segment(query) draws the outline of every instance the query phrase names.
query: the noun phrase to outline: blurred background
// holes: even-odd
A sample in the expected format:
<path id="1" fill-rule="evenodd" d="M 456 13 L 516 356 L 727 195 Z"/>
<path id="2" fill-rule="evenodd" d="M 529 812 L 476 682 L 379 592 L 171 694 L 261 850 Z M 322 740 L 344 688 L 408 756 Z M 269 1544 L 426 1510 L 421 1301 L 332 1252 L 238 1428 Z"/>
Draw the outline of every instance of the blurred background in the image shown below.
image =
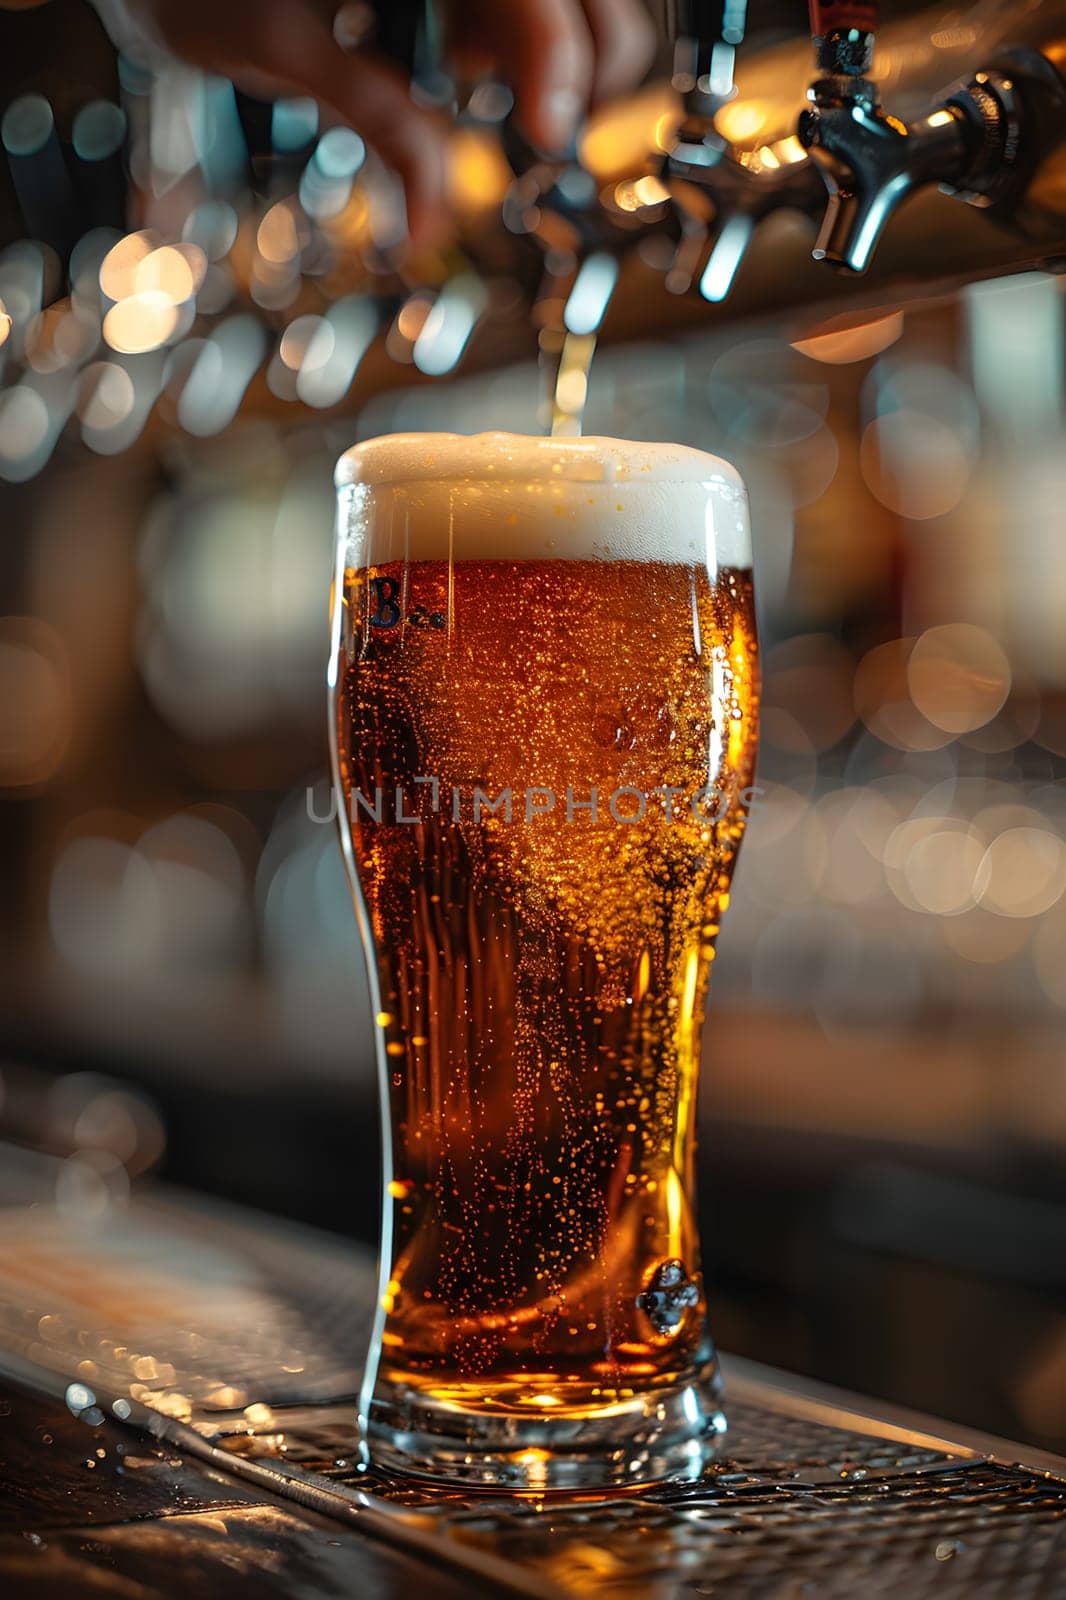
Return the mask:
<path id="1" fill-rule="evenodd" d="M 308 787 L 327 813 L 324 677 L 335 457 L 356 439 L 403 429 L 539 431 L 543 422 L 542 351 L 553 346 L 568 246 L 542 236 L 535 195 L 519 192 L 496 135 L 509 100 L 488 85 L 453 137 L 449 171 L 457 238 L 400 271 L 393 263 L 397 186 L 352 132 L 321 128 L 311 101 L 252 102 L 221 80 L 118 56 L 88 4 L 54 0 L 0 16 L 0 798 L 5 916 L 0 934 L 0 1190 L 31 1145 L 61 1157 L 58 1203 L 85 1214 L 120 1206 L 139 1171 L 373 1242 L 377 1229 L 376 1092 L 362 956 L 333 830 L 308 816 Z M 705 1050 L 701 1183 L 715 1334 L 727 1349 L 1053 1449 L 1066 1435 L 1066 575 L 1063 249 L 1020 271 L 991 224 L 934 193 L 914 203 L 928 254 L 980 228 L 981 272 L 898 284 L 904 245 L 879 277 L 848 287 L 808 262 L 814 222 L 794 211 L 760 227 L 727 299 L 674 282 L 649 153 L 672 100 L 658 82 L 592 126 L 581 155 L 627 248 L 611 248 L 601 342 L 587 387 L 572 345 L 557 400 L 593 433 L 690 443 L 734 460 L 750 486 L 766 688 L 760 786 L 715 970 Z M 790 68 L 724 107 L 725 135 L 766 164 L 781 160 L 810 64 L 801 6 L 752 6 L 753 37 Z M 961 6 L 943 36 L 951 76 L 971 11 Z M 944 23 L 899 5 L 926 43 Z"/>

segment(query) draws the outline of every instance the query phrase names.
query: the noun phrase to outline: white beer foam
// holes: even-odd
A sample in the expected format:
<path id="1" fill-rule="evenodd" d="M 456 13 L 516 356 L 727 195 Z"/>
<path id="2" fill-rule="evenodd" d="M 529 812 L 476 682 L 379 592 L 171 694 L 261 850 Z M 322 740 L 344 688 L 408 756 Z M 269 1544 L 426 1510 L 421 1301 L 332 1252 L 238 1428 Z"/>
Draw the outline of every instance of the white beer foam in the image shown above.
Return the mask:
<path id="1" fill-rule="evenodd" d="M 599 437 L 552 439 L 495 432 L 469 436 L 449 434 L 397 434 L 369 440 L 348 450 L 337 464 L 336 479 L 353 546 L 351 558 L 356 564 L 423 559 L 458 560 L 639 559 L 723 567 L 751 565 L 746 493 L 736 469 L 718 457 L 683 445 L 624 441 Z"/>

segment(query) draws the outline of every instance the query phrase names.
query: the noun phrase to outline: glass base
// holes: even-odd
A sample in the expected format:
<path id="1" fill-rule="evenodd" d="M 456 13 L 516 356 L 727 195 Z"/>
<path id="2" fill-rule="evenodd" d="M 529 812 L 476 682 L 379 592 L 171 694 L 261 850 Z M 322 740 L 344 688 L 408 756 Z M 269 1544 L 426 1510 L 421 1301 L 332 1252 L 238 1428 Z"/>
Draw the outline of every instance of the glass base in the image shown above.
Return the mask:
<path id="1" fill-rule="evenodd" d="M 498 1410 L 477 1415 L 379 1377 L 369 1411 L 369 1424 L 363 1435 L 372 1463 L 384 1469 L 467 1486 L 533 1492 L 608 1489 L 698 1477 L 712 1459 L 727 1426 L 719 1404 L 721 1385 L 716 1366 L 707 1376 L 670 1389 L 660 1389 L 600 1408 L 538 1416 Z"/>

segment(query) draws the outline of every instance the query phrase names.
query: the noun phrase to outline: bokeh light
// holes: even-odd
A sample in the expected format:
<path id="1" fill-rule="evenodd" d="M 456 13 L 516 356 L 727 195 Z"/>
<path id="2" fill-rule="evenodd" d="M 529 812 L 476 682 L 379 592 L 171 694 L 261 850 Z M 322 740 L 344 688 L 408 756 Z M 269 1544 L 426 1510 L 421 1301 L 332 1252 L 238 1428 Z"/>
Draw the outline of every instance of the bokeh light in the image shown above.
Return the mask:
<path id="1" fill-rule="evenodd" d="M 335 335 L 330 324 L 323 316 L 306 315 L 296 319 L 287 327 L 280 340 L 278 353 L 283 364 L 295 373 L 305 368 L 312 373 L 324 366 L 332 355 L 335 344 Z"/>
<path id="2" fill-rule="evenodd" d="M 818 816 L 824 833 L 825 849 L 821 852 L 818 890 L 830 900 L 841 904 L 854 905 L 873 901 L 883 894 L 885 886 L 883 863 L 887 842 L 897 822 L 896 810 L 886 798 L 873 789 L 845 787 L 826 794 L 818 802 Z"/>
<path id="3" fill-rule="evenodd" d="M 917 639 L 907 661 L 907 680 L 913 704 L 935 726 L 953 734 L 969 733 L 985 725 L 1000 711 L 1011 689 L 1011 668 L 1005 652 L 997 640 L 985 630 L 971 624 L 959 623 L 933 627 Z"/>
<path id="4" fill-rule="evenodd" d="M 769 104 L 751 99 L 737 99 L 718 110 L 715 116 L 715 124 L 718 132 L 728 141 L 739 144 L 752 140 L 766 125 L 772 109 Z"/>
<path id="5" fill-rule="evenodd" d="M 306 241 L 306 231 L 300 227 L 294 202 L 287 201 L 274 204 L 261 219 L 256 235 L 256 246 L 264 261 L 274 266 L 287 265 L 295 260 Z"/>
<path id="6" fill-rule="evenodd" d="M 966 442 L 950 424 L 917 411 L 897 410 L 873 420 L 863 432 L 860 453 L 863 477 L 873 496 L 890 510 L 911 520 L 926 520 L 945 515 L 960 503 L 969 481 L 972 455 Z"/>
<path id="7" fill-rule="evenodd" d="M 27 384 L 21 384 L 0 393 L 0 476 L 14 482 L 24 481 L 35 474 L 47 458 L 53 426 L 47 403 L 39 392 Z"/>
<path id="8" fill-rule="evenodd" d="M 55 123 L 52 109 L 47 99 L 36 92 L 20 96 L 9 103 L 0 122 L 0 139 L 8 155 L 17 158 L 31 157 L 43 149 L 53 135 Z"/>
<path id="9" fill-rule="evenodd" d="M 792 348 L 813 360 L 832 365 L 842 365 L 869 359 L 893 345 L 901 336 L 904 326 L 904 312 L 895 311 L 869 321 L 837 327 L 830 327 L 793 341 Z"/>
<path id="10" fill-rule="evenodd" d="M 1066 888 L 1066 844 L 1046 828 L 1034 826 L 1010 827 L 993 839 L 984 855 L 979 871 L 979 898 L 982 905 L 1002 916 L 1024 918 L 1039 917 L 1057 902 Z"/>
<path id="11" fill-rule="evenodd" d="M 18 787 L 43 785 L 58 773 L 73 731 L 73 701 L 69 658 L 59 633 L 42 619 L 26 616 L 0 616 L 0 787 Z"/>
<path id="12" fill-rule="evenodd" d="M 975 903 L 975 884 L 985 854 L 980 839 L 964 827 L 934 828 L 930 831 L 922 830 L 909 846 L 902 864 L 902 877 L 908 891 L 911 904 L 932 915 L 949 918 L 967 910 Z"/>
<path id="13" fill-rule="evenodd" d="M 119 106 L 108 100 L 94 100 L 81 107 L 74 118 L 71 132 L 72 142 L 75 152 L 81 160 L 89 162 L 103 161 L 117 154 L 125 143 L 128 127 L 126 116 Z"/>
<path id="14" fill-rule="evenodd" d="M 149 979 L 157 989 L 218 983 L 230 965 L 241 958 L 246 941 L 244 868 L 239 854 L 225 831 L 207 814 L 181 811 L 147 828 L 138 818 L 122 813 L 88 813 L 69 829 L 53 873 L 49 901 L 49 927 L 55 948 L 67 963 L 88 977 L 112 977 L 123 971 Z"/>
<path id="15" fill-rule="evenodd" d="M 132 411 L 135 401 L 135 390 L 128 372 L 115 362 L 101 361 L 86 368 L 82 375 L 76 410 L 86 428 L 103 431 L 116 426 L 126 420 Z"/>
<path id="16" fill-rule="evenodd" d="M 127 234 L 110 248 L 99 266 L 99 282 L 101 290 L 111 300 L 117 302 L 134 293 L 137 288 L 137 268 L 159 245 L 158 235 L 149 230 Z"/>
<path id="17" fill-rule="evenodd" d="M 808 441 L 822 429 L 828 409 L 829 389 L 812 368 L 781 342 L 764 338 L 743 341 L 730 347 L 713 363 L 708 379 L 708 398 L 714 414 L 727 433 L 761 447 L 782 447 Z"/>
<path id="18" fill-rule="evenodd" d="M 854 681 L 854 702 L 856 711 L 865 725 L 884 742 L 903 751 L 933 750 L 948 743 L 952 735 L 928 720 L 911 699 L 908 669 L 915 642 L 911 639 L 896 639 L 875 647 L 864 656 L 857 669 Z"/>
<path id="19" fill-rule="evenodd" d="M 131 294 L 114 305 L 105 317 L 103 325 L 104 339 L 115 352 L 131 354 L 143 353 L 160 348 L 174 336 L 179 326 L 179 310 L 167 294 L 158 289 Z"/>
<path id="20" fill-rule="evenodd" d="M 213 200 L 204 202 L 190 211 L 182 226 L 182 239 L 203 251 L 209 262 L 217 262 L 224 258 L 233 247 L 238 235 L 239 219 L 233 207 L 224 201 Z"/>
<path id="21" fill-rule="evenodd" d="M 45 374 L 76 366 L 88 357 L 96 347 L 99 337 L 99 327 L 95 320 L 83 312 L 68 298 L 56 302 L 29 320 L 25 331 L 23 353 L 27 366 L 35 372 Z"/>
<path id="22" fill-rule="evenodd" d="M 189 242 L 177 245 L 166 245 L 151 251 L 137 263 L 133 273 L 134 290 L 138 293 L 152 292 L 161 293 L 175 306 L 180 305 L 191 298 L 202 283 L 207 265 L 206 253 L 197 245 Z"/>

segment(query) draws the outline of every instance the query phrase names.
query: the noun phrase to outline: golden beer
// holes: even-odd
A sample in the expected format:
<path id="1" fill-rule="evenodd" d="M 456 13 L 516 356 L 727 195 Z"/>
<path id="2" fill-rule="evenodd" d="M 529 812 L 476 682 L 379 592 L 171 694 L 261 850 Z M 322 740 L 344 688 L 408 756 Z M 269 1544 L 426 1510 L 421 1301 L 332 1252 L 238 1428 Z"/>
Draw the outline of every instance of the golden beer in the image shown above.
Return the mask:
<path id="1" fill-rule="evenodd" d="M 335 631 L 334 732 L 345 841 L 372 964 L 388 1153 L 381 1303 L 363 1419 L 374 1458 L 417 1471 L 522 1486 L 637 1481 L 690 1467 L 719 1423 L 694 1211 L 695 1110 L 704 996 L 753 778 L 757 698 L 756 646 L 743 491 L 725 464 L 694 451 L 593 440 L 530 440 L 492 434 L 473 441 L 432 435 L 373 441 L 345 457 Z"/>

